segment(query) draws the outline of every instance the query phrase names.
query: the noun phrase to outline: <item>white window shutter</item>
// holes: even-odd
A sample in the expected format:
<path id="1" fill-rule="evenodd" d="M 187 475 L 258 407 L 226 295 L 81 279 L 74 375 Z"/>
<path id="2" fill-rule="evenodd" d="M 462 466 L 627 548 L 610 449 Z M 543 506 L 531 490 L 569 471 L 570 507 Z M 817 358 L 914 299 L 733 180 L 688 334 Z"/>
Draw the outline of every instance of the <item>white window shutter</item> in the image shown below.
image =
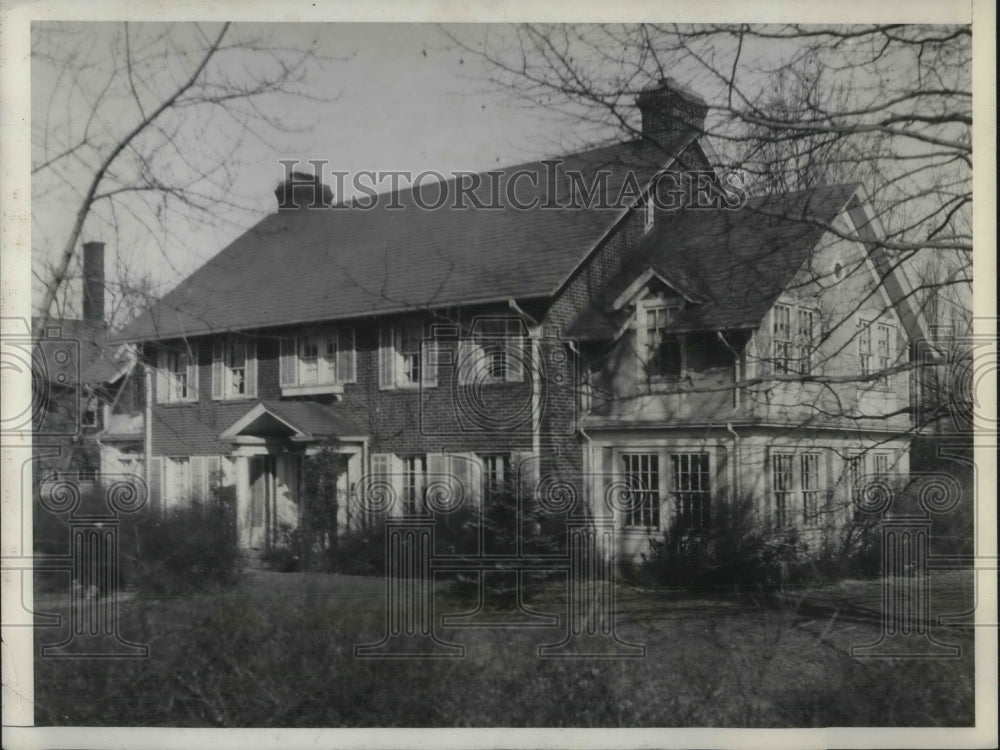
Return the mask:
<path id="1" fill-rule="evenodd" d="M 353 327 L 339 329 L 337 333 L 338 338 L 337 355 L 337 380 L 341 383 L 356 383 L 356 366 L 355 333 Z"/>
<path id="2" fill-rule="evenodd" d="M 457 353 L 457 375 L 459 385 L 470 385 L 474 383 L 476 378 L 476 371 L 482 358 L 476 354 L 478 348 L 473 340 L 469 338 L 460 338 L 458 342 Z"/>
<path id="3" fill-rule="evenodd" d="M 223 398 L 225 394 L 224 379 L 226 370 L 224 358 L 225 354 L 226 342 L 222 339 L 218 339 L 213 342 L 212 349 L 211 394 L 212 400 L 218 400 Z"/>
<path id="4" fill-rule="evenodd" d="M 192 456 L 189 461 L 190 467 L 190 487 L 189 494 L 191 499 L 196 500 L 203 500 L 206 498 L 207 480 L 207 467 L 205 457 L 199 456 Z"/>
<path id="5" fill-rule="evenodd" d="M 256 398 L 257 394 L 257 347 L 255 339 L 248 339 L 246 343 L 245 381 L 245 396 L 249 398 Z"/>
<path id="6" fill-rule="evenodd" d="M 423 387 L 436 387 L 438 383 L 438 344 L 436 340 L 430 339 L 423 339 L 421 344 L 422 348 L 422 353 L 421 362 L 422 368 L 421 379 Z"/>
<path id="7" fill-rule="evenodd" d="M 395 339 L 394 334 L 395 330 L 393 326 L 384 324 L 379 327 L 379 388 L 384 389 L 390 389 L 395 387 Z"/>
<path id="8" fill-rule="evenodd" d="M 170 400 L 168 395 L 169 383 L 167 368 L 168 366 L 168 353 L 164 350 L 159 350 L 157 354 L 156 383 L 156 403 L 165 403 Z"/>
<path id="9" fill-rule="evenodd" d="M 295 337 L 282 337 L 280 343 L 280 385 L 285 386 L 295 385 L 297 382 L 297 341 Z"/>
<path id="10" fill-rule="evenodd" d="M 525 346 L 525 338 L 519 333 L 509 338 L 507 342 L 507 375 L 506 380 L 509 382 L 521 382 L 524 378 Z"/>

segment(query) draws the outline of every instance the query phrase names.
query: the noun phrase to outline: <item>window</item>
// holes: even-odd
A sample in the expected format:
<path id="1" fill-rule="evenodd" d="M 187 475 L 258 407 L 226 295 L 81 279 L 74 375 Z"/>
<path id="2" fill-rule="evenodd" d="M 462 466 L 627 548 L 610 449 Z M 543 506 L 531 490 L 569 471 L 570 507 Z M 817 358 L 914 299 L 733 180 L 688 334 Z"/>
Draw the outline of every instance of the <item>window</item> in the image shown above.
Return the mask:
<path id="1" fill-rule="evenodd" d="M 817 522 L 821 498 L 819 465 L 820 457 L 818 453 L 804 453 L 799 456 L 800 462 L 800 477 L 803 523 L 807 526 L 813 525 Z"/>
<path id="2" fill-rule="evenodd" d="M 790 522 L 789 513 L 793 500 L 793 456 L 786 454 L 777 454 L 773 456 L 772 475 L 773 492 L 775 501 L 774 515 L 775 527 L 784 529 Z"/>
<path id="3" fill-rule="evenodd" d="M 892 365 L 892 351 L 893 329 L 889 324 L 861 320 L 858 338 L 861 375 L 869 375 L 887 370 Z M 877 386 L 886 387 L 890 385 L 888 376 L 883 376 L 874 381 Z"/>
<path id="4" fill-rule="evenodd" d="M 256 376 L 257 366 L 255 341 L 241 336 L 235 336 L 228 339 L 218 339 L 213 346 L 212 387 L 212 399 L 235 399 L 256 397 Z"/>
<path id="5" fill-rule="evenodd" d="M 671 454 L 673 481 L 673 494 L 676 510 L 676 521 L 684 530 L 699 530 L 708 528 L 710 524 L 710 496 L 709 455 L 705 453 L 693 453 L 689 454 Z"/>
<path id="6" fill-rule="evenodd" d="M 814 351 L 816 342 L 816 331 L 817 313 L 814 309 L 783 304 L 777 304 L 772 312 L 772 362 L 773 372 L 790 374 L 807 375 L 812 372 Z"/>
<path id="7" fill-rule="evenodd" d="M 198 400 L 198 374 L 196 350 L 190 352 L 186 348 L 178 350 L 161 350 L 158 355 L 157 382 L 157 403 L 194 402 Z"/>
<path id="8" fill-rule="evenodd" d="M 624 525 L 628 527 L 658 528 L 660 524 L 659 458 L 658 454 L 622 454 L 623 466 L 623 477 L 629 490 L 629 500 L 625 514 Z"/>
<path id="9" fill-rule="evenodd" d="M 190 498 L 191 480 L 189 457 L 171 457 L 164 460 L 164 480 L 163 487 L 164 499 L 169 503 L 187 502 Z"/>
<path id="10" fill-rule="evenodd" d="M 683 349 L 681 337 L 666 330 L 675 319 L 680 309 L 676 304 L 646 307 L 645 335 L 646 349 L 645 355 L 647 374 L 651 380 L 667 380 L 681 378 Z"/>
<path id="11" fill-rule="evenodd" d="M 423 329 L 419 322 L 410 322 L 402 327 L 402 334 L 400 351 L 402 360 L 401 364 L 400 383 L 407 385 L 418 385 L 421 379 L 422 367 Z"/>
<path id="12" fill-rule="evenodd" d="M 426 460 L 423 455 L 403 457 L 403 493 L 404 513 L 411 514 L 422 512 L 424 508 L 424 492 L 426 485 Z"/>
<path id="13" fill-rule="evenodd" d="M 864 489 L 865 461 L 865 455 L 856 455 L 848 457 L 846 468 L 847 478 L 850 494 L 850 498 L 856 513 L 860 512 L 862 506 Z"/>
<path id="14" fill-rule="evenodd" d="M 799 375 L 809 375 L 812 370 L 812 354 L 815 342 L 816 311 L 808 309 L 800 308 L 797 313 L 798 324 L 793 355 L 797 359 Z"/>
<path id="15" fill-rule="evenodd" d="M 317 328 L 292 337 L 283 338 L 281 342 L 280 383 L 284 393 L 329 391 L 333 386 L 356 382 L 356 357 L 354 328 Z"/>
<path id="16" fill-rule="evenodd" d="M 423 321 L 413 320 L 397 324 L 383 324 L 379 330 L 379 387 L 385 389 L 415 387 L 435 387 L 437 379 L 437 358 L 434 343 L 425 336 Z"/>
<path id="17" fill-rule="evenodd" d="M 520 381 L 523 377 L 524 343 L 523 327 L 521 321 L 515 318 L 479 320 L 475 339 L 483 354 L 482 366 L 485 371 L 486 380 L 502 382 Z"/>
<path id="18" fill-rule="evenodd" d="M 481 456 L 483 465 L 484 497 L 488 499 L 511 491 L 511 459 L 509 454 L 490 454 Z"/>
<path id="19" fill-rule="evenodd" d="M 773 353 L 772 357 L 774 372 L 779 373 L 785 373 L 792 372 L 791 364 L 792 354 L 791 309 L 788 305 L 776 305 L 773 314 Z"/>
<path id="20" fill-rule="evenodd" d="M 819 520 L 823 494 L 823 486 L 820 466 L 822 454 L 815 452 L 797 454 L 787 453 L 774 454 L 772 460 L 772 485 L 775 504 L 774 522 L 777 528 L 784 528 L 797 523 L 807 526 L 815 526 Z"/>

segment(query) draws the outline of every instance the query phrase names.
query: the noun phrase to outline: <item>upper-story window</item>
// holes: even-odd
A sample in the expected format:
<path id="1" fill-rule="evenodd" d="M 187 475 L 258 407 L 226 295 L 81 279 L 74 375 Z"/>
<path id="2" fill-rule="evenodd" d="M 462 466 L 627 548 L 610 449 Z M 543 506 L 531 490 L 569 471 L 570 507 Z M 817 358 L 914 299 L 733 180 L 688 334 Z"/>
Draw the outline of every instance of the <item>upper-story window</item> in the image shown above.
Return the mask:
<path id="1" fill-rule="evenodd" d="M 877 322 L 866 320 L 861 320 L 858 335 L 859 363 L 862 376 L 886 371 L 892 365 L 892 349 L 894 334 L 892 326 L 886 323 Z M 883 376 L 875 380 L 876 384 L 884 387 L 889 385 L 889 376 Z"/>
<path id="2" fill-rule="evenodd" d="M 816 344 L 817 312 L 811 308 L 786 304 L 776 304 L 772 313 L 772 353 L 771 360 L 774 373 L 808 375 L 813 372 L 814 363 L 813 359 Z"/>
<path id="3" fill-rule="evenodd" d="M 669 327 L 675 320 L 680 310 L 680 306 L 675 304 L 664 304 L 660 305 L 648 305 L 643 308 L 644 318 L 642 329 L 644 341 L 646 374 L 650 380 L 673 380 L 682 377 L 684 350 L 682 337 L 669 331 Z"/>
<path id="4" fill-rule="evenodd" d="M 213 343 L 212 394 L 213 399 L 230 399 L 255 398 L 257 391 L 257 362 L 255 341 L 242 336 L 234 336 L 227 339 L 220 339 Z"/>
<path id="5" fill-rule="evenodd" d="M 198 372 L 196 350 L 190 350 L 186 347 L 179 349 L 161 349 L 157 356 L 157 403 L 197 402 L 198 398 Z"/>
<path id="6" fill-rule="evenodd" d="M 379 384 L 382 389 L 417 387 L 421 386 L 432 387 L 436 385 L 437 377 L 437 366 L 433 342 L 425 335 L 423 322 L 419 320 L 409 320 L 399 323 L 382 325 L 379 330 Z"/>
<path id="7" fill-rule="evenodd" d="M 312 393 L 334 390 L 346 383 L 356 382 L 356 358 L 354 329 L 350 327 L 324 327 L 307 330 L 295 336 L 285 337 L 281 341 L 280 382 L 283 394 Z"/>

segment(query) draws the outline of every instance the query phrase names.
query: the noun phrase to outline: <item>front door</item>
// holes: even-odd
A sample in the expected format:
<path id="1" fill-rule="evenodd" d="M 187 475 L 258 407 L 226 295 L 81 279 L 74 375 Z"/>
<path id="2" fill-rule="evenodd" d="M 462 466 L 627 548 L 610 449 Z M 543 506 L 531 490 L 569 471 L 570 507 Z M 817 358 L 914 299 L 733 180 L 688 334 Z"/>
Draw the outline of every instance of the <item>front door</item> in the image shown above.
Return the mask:
<path id="1" fill-rule="evenodd" d="M 272 515 L 274 511 L 276 464 L 274 456 L 252 456 L 249 461 L 250 483 L 250 502 L 247 523 L 249 547 L 253 549 L 264 549 L 270 545 L 268 530 L 272 527 Z"/>

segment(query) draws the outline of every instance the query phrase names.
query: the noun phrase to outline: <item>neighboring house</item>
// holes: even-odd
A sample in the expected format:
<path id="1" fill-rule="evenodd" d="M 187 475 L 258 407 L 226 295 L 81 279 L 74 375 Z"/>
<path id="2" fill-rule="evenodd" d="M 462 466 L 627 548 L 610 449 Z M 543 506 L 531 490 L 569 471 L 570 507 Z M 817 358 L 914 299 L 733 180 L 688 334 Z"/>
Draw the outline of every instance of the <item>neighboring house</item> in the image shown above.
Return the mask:
<path id="1" fill-rule="evenodd" d="M 152 428 L 153 500 L 164 506 L 206 496 L 214 481 L 236 485 L 239 543 L 258 549 L 273 543 L 279 524 L 297 522 L 303 456 L 332 440 L 347 460 L 339 497 L 342 528 L 366 523 L 366 487 L 374 477 L 386 477 L 399 501 L 394 512 L 421 509 L 428 489 L 463 486 L 473 503 L 510 477 L 555 497 L 568 490 L 599 514 L 616 484 L 627 488 L 628 507 L 613 503 L 623 555 L 638 553 L 650 533 L 677 522 L 696 527 L 711 523 L 713 499 L 728 493 L 752 493 L 771 523 L 820 529 L 844 520 L 864 474 L 908 470 L 908 376 L 878 373 L 903 362 L 917 329 L 899 284 L 876 253 L 840 236 L 869 228 L 857 186 L 834 186 L 740 203 L 711 170 L 711 149 L 701 135 L 708 106 L 697 96 L 667 80 L 640 95 L 643 138 L 564 157 L 561 172 L 580 171 L 581 181 L 553 176 L 551 161 L 501 169 L 499 175 L 519 186 L 518 206 L 426 209 L 442 194 L 437 186 L 382 195 L 372 208 L 332 206 L 329 188 L 290 181 L 277 186 L 278 209 L 232 243 L 127 328 L 121 339 L 141 345 L 145 361 L 156 368 Z M 677 211 L 657 206 L 648 192 L 653 176 L 666 168 L 715 191 L 712 203 Z M 599 174 L 609 196 L 628 195 L 623 206 L 565 208 Z M 472 191 L 487 204 L 492 183 Z M 324 208 L 294 208 L 312 203 L 313 188 Z M 835 382 L 797 382 L 823 376 Z"/>
<path id="2" fill-rule="evenodd" d="M 134 346 L 109 342 L 109 330 L 104 315 L 105 286 L 103 242 L 88 242 L 83 245 L 83 268 L 84 272 L 82 318 L 48 318 L 34 347 L 33 366 L 33 396 L 35 403 L 33 426 L 37 478 L 52 477 L 54 472 L 85 484 L 98 481 L 100 474 L 108 469 L 101 441 L 111 425 L 117 423 L 119 392 L 128 382 L 135 361 Z M 143 428 L 139 425 L 138 436 L 141 444 Z M 33 328 L 41 321 L 32 320 Z"/>

